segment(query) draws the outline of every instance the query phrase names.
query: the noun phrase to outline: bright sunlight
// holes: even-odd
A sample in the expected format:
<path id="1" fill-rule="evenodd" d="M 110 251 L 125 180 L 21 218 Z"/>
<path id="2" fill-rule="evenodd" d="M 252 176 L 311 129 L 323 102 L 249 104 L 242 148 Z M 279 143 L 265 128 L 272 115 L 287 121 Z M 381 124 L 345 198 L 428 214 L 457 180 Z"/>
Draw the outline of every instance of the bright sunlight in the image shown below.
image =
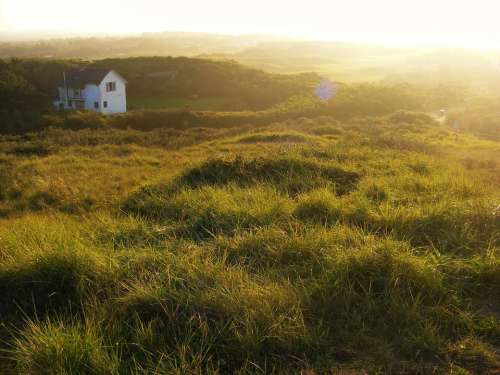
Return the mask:
<path id="1" fill-rule="evenodd" d="M 245 1 L 217 0 L 211 1 L 189 0 L 177 2 L 154 0 L 111 0 L 105 1 L 89 0 L 75 8 L 66 1 L 58 0 L 1 0 L 0 31 L 47 31 L 65 33 L 137 33 L 147 31 L 188 31 L 239 34 L 273 34 L 304 38 L 345 41 L 370 42 L 389 44 L 442 44 L 472 47 L 500 47 L 499 3 L 491 0 L 465 1 L 443 0 L 439 1 L 381 0 L 328 1 L 320 0 L 303 1 L 265 0 Z"/>

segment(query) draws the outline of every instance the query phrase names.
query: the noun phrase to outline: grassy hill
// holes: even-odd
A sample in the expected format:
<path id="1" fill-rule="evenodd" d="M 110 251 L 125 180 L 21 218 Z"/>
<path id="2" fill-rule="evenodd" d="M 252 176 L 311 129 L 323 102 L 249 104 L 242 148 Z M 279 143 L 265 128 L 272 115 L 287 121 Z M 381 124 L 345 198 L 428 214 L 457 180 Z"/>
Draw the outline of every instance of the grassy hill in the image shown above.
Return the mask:
<path id="1" fill-rule="evenodd" d="M 339 121 L 328 117 L 293 119 L 264 126 L 161 128 L 146 132 L 105 127 L 72 131 L 53 127 L 40 133 L 0 137 L 0 372 L 38 374 L 302 373 L 418 373 L 491 374 L 500 371 L 500 315 L 497 304 L 500 297 L 500 217 L 493 212 L 500 202 L 500 143 L 455 133 L 423 114 L 401 113 L 391 116 Z"/>

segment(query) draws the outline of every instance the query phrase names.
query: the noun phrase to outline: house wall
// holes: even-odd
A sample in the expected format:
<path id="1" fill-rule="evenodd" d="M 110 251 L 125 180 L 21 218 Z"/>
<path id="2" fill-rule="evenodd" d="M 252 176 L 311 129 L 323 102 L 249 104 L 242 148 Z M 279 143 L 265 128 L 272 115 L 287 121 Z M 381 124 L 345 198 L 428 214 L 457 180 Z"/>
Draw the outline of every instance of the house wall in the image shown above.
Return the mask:
<path id="1" fill-rule="evenodd" d="M 99 87 L 96 85 L 91 84 L 87 84 L 85 87 L 84 95 L 85 101 L 85 109 L 97 112 L 101 112 L 102 106 Z M 99 103 L 99 108 L 96 109 L 94 105 L 95 101 Z"/>
<path id="2" fill-rule="evenodd" d="M 115 72 L 112 69 L 105 77 L 99 86 L 100 102 L 100 111 L 106 114 L 119 113 L 126 112 L 126 83 L 121 76 L 120 76 Z M 106 82 L 116 82 L 116 90 L 111 92 L 106 92 Z M 107 108 L 104 108 L 104 104 L 105 100 L 107 103 Z"/>

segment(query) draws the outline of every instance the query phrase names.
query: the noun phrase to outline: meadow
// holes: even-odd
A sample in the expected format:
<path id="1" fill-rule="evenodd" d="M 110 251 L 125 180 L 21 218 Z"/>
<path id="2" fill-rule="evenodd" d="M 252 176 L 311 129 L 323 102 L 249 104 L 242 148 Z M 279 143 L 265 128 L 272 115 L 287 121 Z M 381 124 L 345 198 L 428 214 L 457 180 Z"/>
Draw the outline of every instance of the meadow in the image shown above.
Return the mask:
<path id="1" fill-rule="evenodd" d="M 269 123 L 231 126 L 232 118 L 224 126 L 189 124 L 138 129 L 127 119 L 124 126 L 91 116 L 73 126 L 52 126 L 35 133 L 0 136 L 0 372 L 8 374 L 211 374 L 241 373 L 364 374 L 494 374 L 500 372 L 500 213 L 494 211 L 500 202 L 500 142 L 466 133 L 457 134 L 450 126 L 422 113 L 400 112 L 360 118 L 322 116 L 285 118 Z M 155 113 L 135 114 L 137 123 L 166 120 Z"/>

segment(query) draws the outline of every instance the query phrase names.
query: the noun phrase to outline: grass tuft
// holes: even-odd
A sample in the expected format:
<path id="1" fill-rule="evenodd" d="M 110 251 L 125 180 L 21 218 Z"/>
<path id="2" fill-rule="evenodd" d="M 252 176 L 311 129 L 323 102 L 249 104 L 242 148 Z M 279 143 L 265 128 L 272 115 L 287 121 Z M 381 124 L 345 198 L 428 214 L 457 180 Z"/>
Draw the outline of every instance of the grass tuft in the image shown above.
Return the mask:
<path id="1" fill-rule="evenodd" d="M 55 374 L 84 374 L 88 375 L 117 374 L 120 367 L 119 354 L 111 348 L 106 347 L 96 325 L 86 324 L 69 325 L 62 322 L 38 322 L 30 321 L 15 343 L 15 348 L 13 352 L 13 358 L 16 363 L 16 369 L 21 373 L 37 375 Z"/>

